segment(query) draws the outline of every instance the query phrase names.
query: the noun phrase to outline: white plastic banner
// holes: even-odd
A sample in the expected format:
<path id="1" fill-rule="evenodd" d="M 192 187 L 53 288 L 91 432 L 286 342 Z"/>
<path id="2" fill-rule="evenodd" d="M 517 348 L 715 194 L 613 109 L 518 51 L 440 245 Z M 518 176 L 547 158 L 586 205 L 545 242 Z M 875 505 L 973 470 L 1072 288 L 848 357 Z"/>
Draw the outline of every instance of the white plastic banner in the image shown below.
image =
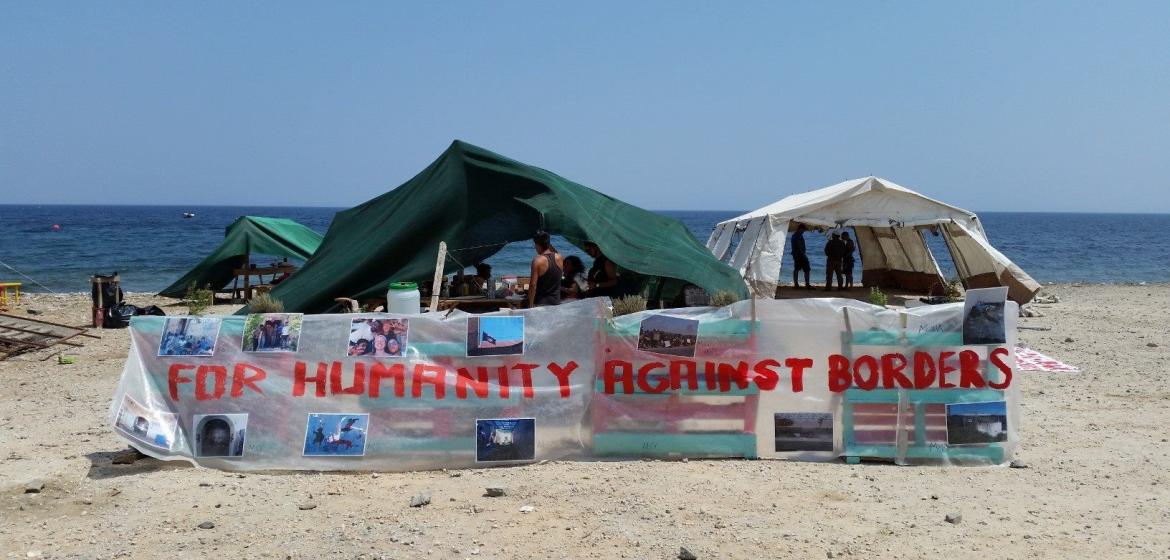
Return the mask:
<path id="1" fill-rule="evenodd" d="M 907 463 L 999 464 L 1011 459 L 1019 417 L 1014 358 L 1016 305 L 995 294 L 987 298 L 897 312 L 846 299 L 748 300 L 723 308 L 692 308 L 650 311 L 611 319 L 606 299 L 591 299 L 553 307 L 479 315 L 318 315 L 278 314 L 220 317 L 138 317 L 133 320 L 131 352 L 109 412 L 115 431 L 148 455 L 229 470 L 416 470 L 520 463 L 549 459 L 672 457 L 773 457 L 808 460 L 875 459 Z"/>

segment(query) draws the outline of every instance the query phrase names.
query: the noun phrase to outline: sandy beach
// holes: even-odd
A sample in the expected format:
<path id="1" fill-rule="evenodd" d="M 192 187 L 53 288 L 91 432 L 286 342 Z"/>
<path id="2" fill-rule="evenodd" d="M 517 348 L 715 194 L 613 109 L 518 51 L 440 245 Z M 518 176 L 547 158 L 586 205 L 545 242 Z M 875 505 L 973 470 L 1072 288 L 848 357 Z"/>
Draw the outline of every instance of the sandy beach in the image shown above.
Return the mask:
<path id="1" fill-rule="evenodd" d="M 1170 552 L 1170 380 L 1163 368 L 1170 356 L 1170 328 L 1162 315 L 1170 306 L 1170 284 L 1046 286 L 1043 293 L 1059 297 L 1059 303 L 1031 305 L 1045 316 L 1021 319 L 1020 343 L 1085 370 L 1079 374 L 1024 372 L 1019 376 L 1023 397 L 1020 457 L 1028 468 L 942 468 L 731 460 L 711 461 L 553 462 L 525 467 L 393 474 L 307 473 L 233 474 L 146 458 L 125 466 L 111 463 L 128 445 L 109 429 L 106 413 L 129 346 L 126 330 L 95 331 L 102 339 L 85 339 L 74 364 L 60 365 L 43 350 L 0 361 L 0 551 L 9 558 L 676 558 L 682 546 L 701 558 L 1126 558 L 1166 557 Z M 10 313 L 76 325 L 88 321 L 87 295 L 30 295 Z M 174 315 L 186 311 L 172 300 L 130 293 L 126 300 L 137 305 L 158 304 Z M 430 493 L 431 505 L 410 508 L 412 495 Z M 505 485 L 505 497 L 486 497 L 484 488 Z M 952 512 L 963 516 L 957 525 L 943 521 Z"/>

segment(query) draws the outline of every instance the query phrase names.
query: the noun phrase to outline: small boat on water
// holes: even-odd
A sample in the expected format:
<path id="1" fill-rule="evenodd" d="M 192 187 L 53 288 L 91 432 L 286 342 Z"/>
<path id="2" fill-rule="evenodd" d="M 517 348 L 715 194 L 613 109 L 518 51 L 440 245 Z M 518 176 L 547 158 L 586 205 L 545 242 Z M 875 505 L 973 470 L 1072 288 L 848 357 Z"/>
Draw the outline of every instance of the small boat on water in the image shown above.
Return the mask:
<path id="1" fill-rule="evenodd" d="M 187 219 L 195 217 L 195 213 L 191 212 L 183 212 L 182 217 Z"/>

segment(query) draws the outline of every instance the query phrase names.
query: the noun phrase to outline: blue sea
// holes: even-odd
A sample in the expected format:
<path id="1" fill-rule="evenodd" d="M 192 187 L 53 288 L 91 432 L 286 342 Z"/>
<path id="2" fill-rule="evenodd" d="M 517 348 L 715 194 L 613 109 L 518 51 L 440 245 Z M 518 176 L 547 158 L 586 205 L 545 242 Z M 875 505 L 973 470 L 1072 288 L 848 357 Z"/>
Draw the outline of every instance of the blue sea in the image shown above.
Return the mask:
<path id="1" fill-rule="evenodd" d="M 89 277 L 95 273 L 120 272 L 124 291 L 155 292 L 167 286 L 207 255 L 222 239 L 226 227 L 242 214 L 290 218 L 324 233 L 339 208 L 0 205 L 0 281 L 22 281 L 26 291 L 76 292 L 89 290 Z M 1090 282 L 1111 283 L 1170 282 L 1170 214 L 1010 213 L 979 213 L 992 244 L 1040 282 Z M 684 223 L 703 244 L 717 222 L 739 215 L 742 211 L 659 211 Z M 531 254 L 530 242 L 512 243 L 488 260 L 496 276 L 526 273 Z M 815 281 L 824 279 L 820 259 L 820 235 L 807 235 Z M 942 238 L 931 238 L 931 248 L 949 278 L 954 273 Z M 183 211 L 195 212 L 196 218 L 182 219 Z"/>

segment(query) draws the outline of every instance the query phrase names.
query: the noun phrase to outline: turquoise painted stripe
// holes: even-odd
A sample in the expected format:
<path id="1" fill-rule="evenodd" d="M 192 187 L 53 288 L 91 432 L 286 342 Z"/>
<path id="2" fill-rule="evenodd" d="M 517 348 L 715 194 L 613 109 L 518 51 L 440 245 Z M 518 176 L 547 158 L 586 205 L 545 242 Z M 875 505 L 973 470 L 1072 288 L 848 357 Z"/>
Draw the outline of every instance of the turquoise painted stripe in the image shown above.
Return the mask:
<path id="1" fill-rule="evenodd" d="M 642 397 L 668 397 L 672 395 L 679 396 L 747 396 L 760 394 L 760 389 L 754 384 L 749 384 L 748 389 L 741 389 L 732 382 L 729 392 L 722 392 L 717 389 L 711 390 L 707 389 L 705 383 L 700 379 L 699 388 L 695 390 L 681 388 L 676 391 L 668 390 L 658 394 L 639 392 L 636 382 L 634 386 L 635 393 L 629 394 L 621 392 L 620 385 L 615 385 L 616 396 Z M 605 394 L 605 380 L 597 379 L 595 385 L 595 393 Z M 654 383 L 655 379 L 651 377 L 650 384 Z"/>
<path id="2" fill-rule="evenodd" d="M 1003 461 L 1005 450 L 999 445 L 993 444 L 987 447 L 940 448 L 924 447 L 907 447 L 906 458 L 917 459 L 956 460 L 984 459 L 997 464 Z M 855 445 L 846 447 L 843 455 L 847 457 L 858 457 L 896 459 L 897 447 L 893 445 Z"/>
<path id="3" fill-rule="evenodd" d="M 135 316 L 131 318 L 130 328 L 137 331 L 150 334 L 161 334 L 162 329 L 165 321 L 169 317 L 161 316 Z"/>
<path id="4" fill-rule="evenodd" d="M 470 455 L 475 455 L 476 446 L 475 437 L 416 438 L 392 437 L 388 440 L 379 440 L 375 443 L 372 438 L 367 445 L 367 455 L 374 453 L 380 454 L 400 451 L 415 452 L 441 452 L 445 453 L 458 452 L 464 452 Z"/>
<path id="5" fill-rule="evenodd" d="M 715 337 L 744 338 L 749 337 L 752 331 L 752 320 L 730 319 L 707 322 L 700 322 L 698 333 L 699 337 Z M 615 323 L 606 323 L 606 335 L 621 337 L 637 337 L 640 330 L 640 323 L 633 322 L 619 324 Z"/>
<path id="6" fill-rule="evenodd" d="M 466 357 L 466 348 L 465 344 L 446 342 L 422 343 L 409 342 L 408 347 L 413 349 L 423 356 L 432 357 Z"/>
<path id="7" fill-rule="evenodd" d="M 688 433 L 666 434 L 635 432 L 606 432 L 593 434 L 594 453 L 598 455 L 639 456 L 662 456 L 676 454 L 686 456 L 728 456 L 756 458 L 756 434 L 738 433 Z"/>
<path id="8" fill-rule="evenodd" d="M 948 331 L 940 332 L 907 333 L 905 345 L 919 347 L 942 346 L 964 346 L 962 332 Z M 854 332 L 852 336 L 852 344 L 866 346 L 894 346 L 903 344 L 899 332 L 875 330 Z M 981 345 L 984 346 L 1000 346 L 1000 344 Z"/>
<path id="9" fill-rule="evenodd" d="M 899 336 L 896 332 L 876 330 L 874 331 L 864 331 L 854 332 L 852 336 L 852 343 L 858 345 L 877 345 L 886 346 L 899 344 Z"/>
<path id="10" fill-rule="evenodd" d="M 917 403 L 956 403 L 1005 400 L 1003 392 L 989 389 L 939 389 L 911 390 L 904 390 L 908 402 Z M 893 389 L 878 389 L 870 391 L 855 389 L 845 391 L 845 397 L 849 403 L 897 403 L 899 396 L 899 390 Z"/>
<path id="11" fill-rule="evenodd" d="M 963 345 L 962 336 L 962 332 L 926 332 L 922 333 L 912 334 L 908 336 L 909 343 L 914 346 L 959 346 Z"/>

